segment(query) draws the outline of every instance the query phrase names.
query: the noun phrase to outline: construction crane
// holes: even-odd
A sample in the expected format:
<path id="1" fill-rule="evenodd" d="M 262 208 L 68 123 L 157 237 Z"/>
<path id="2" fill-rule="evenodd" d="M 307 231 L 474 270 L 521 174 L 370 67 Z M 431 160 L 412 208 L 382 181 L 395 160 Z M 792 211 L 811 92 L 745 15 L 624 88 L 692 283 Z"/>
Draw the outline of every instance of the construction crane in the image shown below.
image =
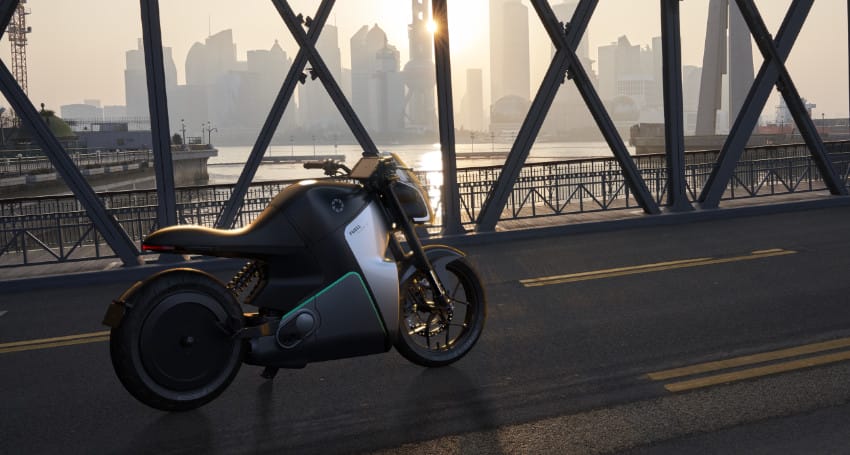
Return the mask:
<path id="1" fill-rule="evenodd" d="M 13 75 L 25 93 L 28 93 L 27 76 L 27 55 L 26 57 L 27 36 L 33 29 L 26 25 L 26 16 L 32 12 L 29 9 L 25 8 L 26 0 L 20 0 L 7 29 L 7 33 L 11 45 L 12 71 Z"/>
<path id="2" fill-rule="evenodd" d="M 27 36 L 33 29 L 26 25 L 26 16 L 32 12 L 24 6 L 27 0 L 20 0 L 6 31 L 11 46 L 12 70 L 13 75 L 25 94 L 28 94 L 26 45 L 28 41 Z M 19 126 L 19 119 L 14 113 L 11 117 L 13 126 Z M 2 117 L 0 117 L 0 128 L 2 128 Z"/>

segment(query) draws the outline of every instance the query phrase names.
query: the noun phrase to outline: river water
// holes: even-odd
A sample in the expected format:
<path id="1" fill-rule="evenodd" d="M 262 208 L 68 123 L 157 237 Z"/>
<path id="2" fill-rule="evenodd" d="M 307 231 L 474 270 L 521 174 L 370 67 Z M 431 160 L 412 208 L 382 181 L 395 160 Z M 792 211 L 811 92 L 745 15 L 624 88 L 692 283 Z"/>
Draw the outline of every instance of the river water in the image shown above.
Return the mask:
<path id="1" fill-rule="evenodd" d="M 557 161 L 577 158 L 610 157 L 614 156 L 605 142 L 572 142 L 570 143 L 540 143 L 534 145 L 527 162 Z M 209 160 L 210 184 L 230 184 L 236 182 L 251 152 L 252 146 L 218 146 L 218 156 Z M 507 143 L 456 144 L 459 168 L 502 165 L 511 145 Z M 418 171 L 435 172 L 442 170 L 440 144 L 418 144 L 416 145 L 391 145 L 378 147 L 380 151 L 397 153 L 406 163 Z M 266 152 L 266 156 L 293 155 L 310 159 L 315 154 L 334 154 L 344 155 L 346 164 L 351 166 L 361 157 L 362 149 L 356 145 L 316 145 L 303 145 L 287 146 L 273 146 Z M 265 181 L 321 177 L 321 170 L 305 170 L 300 163 L 281 163 L 279 164 L 262 164 L 257 171 L 254 182 Z M 492 157 L 493 152 L 506 154 L 499 157 Z M 629 148 L 630 153 L 634 154 L 633 148 Z"/>

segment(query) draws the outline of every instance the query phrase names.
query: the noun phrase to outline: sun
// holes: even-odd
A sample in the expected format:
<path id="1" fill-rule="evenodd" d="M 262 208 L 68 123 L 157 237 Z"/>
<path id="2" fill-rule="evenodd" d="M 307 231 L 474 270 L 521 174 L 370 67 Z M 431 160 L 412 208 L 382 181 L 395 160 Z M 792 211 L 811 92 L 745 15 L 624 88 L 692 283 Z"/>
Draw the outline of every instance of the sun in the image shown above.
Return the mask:
<path id="1" fill-rule="evenodd" d="M 432 19 L 429 19 L 426 23 L 426 29 L 427 29 L 429 33 L 433 34 L 437 32 L 438 27 L 437 23 Z"/>

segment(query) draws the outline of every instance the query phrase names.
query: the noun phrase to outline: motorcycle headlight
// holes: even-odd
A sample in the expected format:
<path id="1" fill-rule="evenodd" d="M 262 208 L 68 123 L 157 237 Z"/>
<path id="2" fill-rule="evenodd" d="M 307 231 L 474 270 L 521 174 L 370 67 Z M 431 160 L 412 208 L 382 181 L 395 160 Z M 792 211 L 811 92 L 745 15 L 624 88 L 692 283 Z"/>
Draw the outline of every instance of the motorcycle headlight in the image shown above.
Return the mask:
<path id="1" fill-rule="evenodd" d="M 398 183 L 395 188 L 395 193 L 399 200 L 406 215 L 415 223 L 419 224 L 432 223 L 434 218 L 433 211 L 430 204 L 427 192 L 416 175 L 401 159 L 397 154 L 392 153 L 393 160 L 396 162 L 396 174 L 398 178 Z"/>

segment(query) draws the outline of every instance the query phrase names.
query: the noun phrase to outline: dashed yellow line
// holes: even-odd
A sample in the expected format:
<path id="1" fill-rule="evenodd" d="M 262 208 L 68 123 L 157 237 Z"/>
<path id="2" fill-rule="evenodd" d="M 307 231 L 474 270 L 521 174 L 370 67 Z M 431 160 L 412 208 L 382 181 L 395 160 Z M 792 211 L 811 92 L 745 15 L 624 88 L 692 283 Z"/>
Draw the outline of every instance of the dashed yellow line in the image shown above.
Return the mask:
<path id="1" fill-rule="evenodd" d="M 110 331 L 103 331 L 66 336 L 5 343 L 0 344 L 0 354 L 52 348 L 66 346 L 108 341 L 109 337 Z"/>
<path id="2" fill-rule="evenodd" d="M 720 264 L 752 260 L 795 254 L 796 251 L 780 249 L 771 249 L 754 251 L 746 255 L 721 258 L 699 258 L 679 260 L 593 271 L 520 280 L 521 284 L 525 287 L 536 287 L 553 285 L 639 274 L 686 268 Z"/>
<path id="3" fill-rule="evenodd" d="M 801 346 L 694 365 L 646 374 L 647 378 L 654 381 L 662 381 L 693 376 L 699 377 L 664 384 L 664 388 L 671 392 L 680 392 L 739 381 L 850 360 L 850 337 L 830 341 L 810 344 Z M 699 375 L 742 367 L 753 366 L 745 369 L 703 376 Z M 822 355 L 812 356 L 827 351 L 838 351 Z M 787 360 L 783 362 L 776 361 Z"/>

